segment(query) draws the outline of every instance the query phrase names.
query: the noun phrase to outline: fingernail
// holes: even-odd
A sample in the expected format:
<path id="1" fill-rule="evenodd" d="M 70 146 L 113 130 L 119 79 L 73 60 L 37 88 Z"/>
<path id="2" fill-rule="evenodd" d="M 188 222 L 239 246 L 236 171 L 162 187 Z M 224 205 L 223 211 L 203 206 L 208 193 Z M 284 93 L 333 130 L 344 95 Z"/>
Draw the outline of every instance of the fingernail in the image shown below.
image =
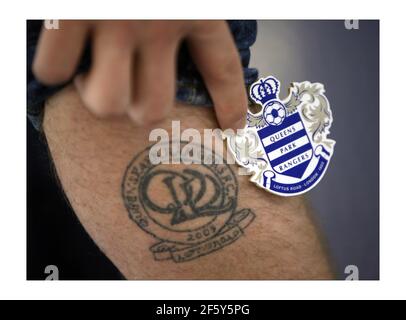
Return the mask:
<path id="1" fill-rule="evenodd" d="M 143 125 L 144 114 L 145 112 L 143 108 L 139 106 L 136 107 L 132 106 L 127 110 L 128 115 L 133 122 L 138 125 Z"/>

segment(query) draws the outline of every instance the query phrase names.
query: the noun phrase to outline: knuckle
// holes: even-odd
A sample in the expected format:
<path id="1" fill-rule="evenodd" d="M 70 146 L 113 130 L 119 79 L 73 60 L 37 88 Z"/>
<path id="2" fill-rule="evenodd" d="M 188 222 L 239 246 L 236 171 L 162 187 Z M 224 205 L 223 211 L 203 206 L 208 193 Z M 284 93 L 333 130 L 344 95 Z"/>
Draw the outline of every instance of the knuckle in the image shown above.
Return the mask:
<path id="1" fill-rule="evenodd" d="M 114 43 L 116 46 L 125 50 L 126 49 L 132 48 L 133 44 L 135 40 L 136 36 L 133 29 L 124 27 L 122 27 L 114 32 Z"/>
<path id="2" fill-rule="evenodd" d="M 138 29 L 134 27 L 133 23 L 129 21 L 105 21 L 100 24 L 96 26 L 96 32 L 101 38 L 110 42 L 113 47 L 123 50 L 127 50 L 133 47 L 135 40 L 138 35 Z"/>
<path id="3" fill-rule="evenodd" d="M 153 21 L 155 22 L 150 22 L 147 28 L 146 37 L 146 41 L 159 46 L 168 46 L 177 40 L 180 36 L 181 32 L 181 28 L 177 22 L 167 21 Z"/>
<path id="4" fill-rule="evenodd" d="M 116 49 L 121 50 L 125 52 L 131 50 L 133 47 L 135 40 L 136 36 L 130 34 L 132 33 L 128 30 L 116 30 L 111 32 L 111 43 Z"/>

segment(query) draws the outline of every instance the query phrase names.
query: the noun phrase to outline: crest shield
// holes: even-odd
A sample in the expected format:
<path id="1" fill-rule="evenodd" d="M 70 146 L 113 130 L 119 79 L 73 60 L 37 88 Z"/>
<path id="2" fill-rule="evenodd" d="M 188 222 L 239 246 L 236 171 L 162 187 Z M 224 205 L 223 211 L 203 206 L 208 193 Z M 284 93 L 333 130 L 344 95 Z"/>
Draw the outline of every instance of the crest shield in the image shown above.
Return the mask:
<path id="1" fill-rule="evenodd" d="M 229 149 L 235 157 L 237 163 L 247 169 L 248 174 L 252 175 L 250 180 L 260 187 L 278 195 L 289 196 L 301 194 L 310 190 L 319 182 L 325 173 L 334 150 L 335 141 L 327 138 L 333 119 L 328 100 L 324 95 L 324 88 L 322 84 L 309 82 L 293 83 L 289 90 L 289 95 L 285 100 L 281 101 L 278 96 L 280 84 L 276 78 L 271 76 L 260 79 L 251 86 L 250 95 L 253 100 L 262 105 L 262 109 L 258 114 L 247 113 L 247 124 L 244 130 L 236 135 L 227 137 Z"/>
<path id="2" fill-rule="evenodd" d="M 268 125 L 258 131 L 258 135 L 260 139 L 272 169 L 281 174 L 296 178 L 301 178 L 306 170 L 313 155 L 313 148 L 303 123 L 298 113 L 297 112 L 285 118 L 281 124 L 277 126 Z"/>

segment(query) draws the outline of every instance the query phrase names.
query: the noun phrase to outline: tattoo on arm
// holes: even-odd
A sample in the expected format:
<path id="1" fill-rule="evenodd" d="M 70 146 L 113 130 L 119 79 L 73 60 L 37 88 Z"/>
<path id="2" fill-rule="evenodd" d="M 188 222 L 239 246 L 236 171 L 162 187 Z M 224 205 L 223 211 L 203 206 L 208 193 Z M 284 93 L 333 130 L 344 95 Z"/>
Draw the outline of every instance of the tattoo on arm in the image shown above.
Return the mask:
<path id="1" fill-rule="evenodd" d="M 249 209 L 237 209 L 238 201 L 238 181 L 231 167 L 225 162 L 224 158 L 210 150 L 201 146 L 201 164 L 174 164 L 170 166 L 166 164 L 152 164 L 149 157 L 150 146 L 135 156 L 128 166 L 122 182 L 122 196 L 130 218 L 143 230 L 159 241 L 149 248 L 155 260 L 161 261 L 171 259 L 175 262 L 183 262 L 192 260 L 219 250 L 233 243 L 243 235 L 244 231 L 255 218 L 255 214 Z M 204 163 L 203 157 L 209 157 L 223 160 L 213 161 L 209 164 Z M 173 150 L 170 145 L 168 150 Z"/>

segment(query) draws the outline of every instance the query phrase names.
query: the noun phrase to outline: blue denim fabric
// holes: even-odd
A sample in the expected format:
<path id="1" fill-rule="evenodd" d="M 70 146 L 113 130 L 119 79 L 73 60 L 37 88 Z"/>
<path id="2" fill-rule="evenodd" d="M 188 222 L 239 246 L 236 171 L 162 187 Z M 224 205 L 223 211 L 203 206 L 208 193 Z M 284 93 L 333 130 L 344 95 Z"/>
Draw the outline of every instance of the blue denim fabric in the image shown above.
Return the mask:
<path id="1" fill-rule="evenodd" d="M 46 86 L 37 81 L 32 73 L 31 68 L 42 24 L 41 20 L 32 20 L 27 22 L 27 115 L 34 127 L 38 130 L 41 128 L 45 100 L 71 82 L 71 80 L 61 85 L 55 86 Z M 202 79 L 188 53 L 186 46 L 182 44 L 178 58 L 177 83 L 176 95 L 177 101 L 192 105 L 212 106 L 212 101 Z M 257 69 L 248 67 L 250 59 L 250 47 L 255 43 L 257 32 L 257 25 L 256 21 L 242 20 L 235 20 L 231 21 L 227 21 L 240 55 L 244 73 L 245 83 L 247 87 L 258 79 L 258 73 Z M 89 69 L 91 62 L 91 49 L 89 43 L 84 52 L 82 58 L 74 76 L 80 73 L 85 72 Z"/>

